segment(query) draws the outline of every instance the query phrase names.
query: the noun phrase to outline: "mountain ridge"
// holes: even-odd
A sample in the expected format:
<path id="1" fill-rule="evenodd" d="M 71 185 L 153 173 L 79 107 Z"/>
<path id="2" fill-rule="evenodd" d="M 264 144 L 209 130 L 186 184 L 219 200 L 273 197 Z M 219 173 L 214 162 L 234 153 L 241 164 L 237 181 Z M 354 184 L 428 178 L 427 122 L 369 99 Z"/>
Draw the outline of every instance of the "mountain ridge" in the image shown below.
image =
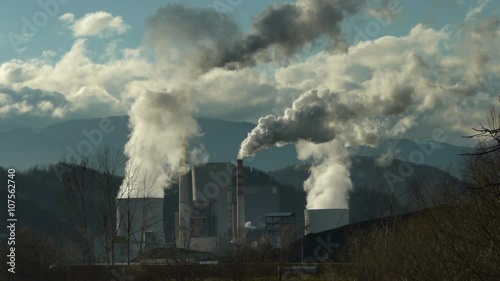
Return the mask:
<path id="1" fill-rule="evenodd" d="M 124 152 L 124 147 L 130 134 L 128 122 L 128 116 L 112 116 L 100 118 L 74 119 L 52 124 L 40 129 L 16 128 L 0 134 L 0 165 L 24 169 L 37 165 L 45 165 L 57 162 L 64 158 L 71 151 L 83 150 L 84 146 L 90 143 L 93 150 L 98 150 L 107 145 Z M 200 147 L 208 153 L 210 162 L 220 162 L 235 161 L 241 142 L 256 125 L 249 122 L 237 122 L 207 118 L 197 118 L 202 134 L 191 141 L 191 148 Z M 297 160 L 295 146 L 287 145 L 283 147 L 273 147 L 260 153 L 256 156 L 245 159 L 246 164 L 266 171 L 278 170 L 290 165 L 299 165 L 305 163 Z M 394 158 L 407 161 L 411 152 L 419 150 L 419 146 L 415 141 L 406 139 L 392 139 L 383 141 L 377 148 L 366 147 L 348 148 L 351 155 L 361 156 L 380 157 L 388 151 L 392 145 L 394 151 L 400 152 Z M 455 163 L 460 159 L 459 154 L 463 152 L 464 148 L 445 143 L 436 143 L 436 148 L 431 155 L 425 157 L 424 164 L 445 170 L 450 162 Z M 100 126 L 102 122 L 106 123 L 108 131 L 102 133 L 102 141 L 98 138 Z M 96 145 L 96 140 L 100 140 Z"/>

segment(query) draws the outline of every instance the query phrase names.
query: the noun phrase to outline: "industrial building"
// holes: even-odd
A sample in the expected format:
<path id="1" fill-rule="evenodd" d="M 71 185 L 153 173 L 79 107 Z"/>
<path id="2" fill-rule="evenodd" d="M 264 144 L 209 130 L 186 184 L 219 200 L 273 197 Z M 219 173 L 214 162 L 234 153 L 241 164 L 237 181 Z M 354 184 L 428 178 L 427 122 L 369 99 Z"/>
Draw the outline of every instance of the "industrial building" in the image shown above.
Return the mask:
<path id="1" fill-rule="evenodd" d="M 307 209 L 304 211 L 305 225 L 305 234 L 322 232 L 323 231 L 338 228 L 350 224 L 349 215 L 349 209 Z"/>
<path id="2" fill-rule="evenodd" d="M 238 160 L 236 165 L 229 163 L 210 163 L 193 166 L 190 172 L 182 176 L 179 181 L 179 211 L 176 215 L 176 243 L 177 247 L 203 251 L 214 251 L 218 248 L 227 247 L 227 243 L 240 239 L 244 239 L 249 228 L 264 228 L 264 214 L 272 212 L 279 212 L 279 187 L 271 185 L 256 185 L 244 186 L 243 167 L 243 161 Z"/>
<path id="3" fill-rule="evenodd" d="M 265 227 L 266 233 L 269 237 L 271 244 L 273 248 L 278 248 L 285 247 L 297 239 L 299 233 L 298 231 L 299 229 L 296 220 L 295 214 L 291 212 L 279 212 L 277 213 L 269 213 L 265 215 Z"/>
<path id="4" fill-rule="evenodd" d="M 227 163 L 211 163 L 203 165 L 203 173 L 197 173 L 197 168 L 193 165 L 190 172 L 180 177 L 179 182 L 179 210 L 176 214 L 176 222 L 175 229 L 176 243 L 177 247 L 187 249 L 210 252 L 217 250 L 219 244 L 232 239 L 234 229 L 236 229 L 236 224 L 235 220 L 236 214 L 236 203 L 233 197 L 233 183 L 234 165 Z"/>
<path id="5" fill-rule="evenodd" d="M 278 248 L 284 246 L 281 238 L 283 230 L 294 229 L 291 240 L 300 236 L 304 229 L 306 234 L 315 233 L 349 224 L 349 209 L 304 210 L 305 225 L 298 221 L 293 213 L 280 210 L 279 186 L 269 185 L 245 185 L 243 161 L 237 160 L 236 165 L 229 163 L 209 163 L 191 166 L 190 171 L 178 176 L 178 210 L 173 221 L 165 229 L 164 206 L 164 198 L 127 198 L 117 199 L 118 215 L 117 224 L 118 236 L 121 237 L 119 257 L 133 258 L 148 248 L 173 247 L 204 252 L 213 252 L 223 249 L 227 249 L 230 244 L 246 238 L 247 230 L 255 230 L 251 233 L 266 233 L 270 236 L 273 247 Z M 166 231 L 175 231 L 175 239 L 166 239 Z M 256 239 L 253 235 L 250 240 L 260 243 L 262 237 Z"/>

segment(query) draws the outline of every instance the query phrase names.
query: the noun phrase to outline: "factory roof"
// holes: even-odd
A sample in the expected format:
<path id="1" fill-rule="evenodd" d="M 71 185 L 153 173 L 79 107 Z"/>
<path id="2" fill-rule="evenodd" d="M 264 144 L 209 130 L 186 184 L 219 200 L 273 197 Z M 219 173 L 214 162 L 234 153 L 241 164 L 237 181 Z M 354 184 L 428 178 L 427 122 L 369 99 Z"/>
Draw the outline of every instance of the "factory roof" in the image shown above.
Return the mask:
<path id="1" fill-rule="evenodd" d="M 265 217 L 285 217 L 294 216 L 296 215 L 292 212 L 278 212 L 274 213 L 269 213 L 265 214 Z"/>

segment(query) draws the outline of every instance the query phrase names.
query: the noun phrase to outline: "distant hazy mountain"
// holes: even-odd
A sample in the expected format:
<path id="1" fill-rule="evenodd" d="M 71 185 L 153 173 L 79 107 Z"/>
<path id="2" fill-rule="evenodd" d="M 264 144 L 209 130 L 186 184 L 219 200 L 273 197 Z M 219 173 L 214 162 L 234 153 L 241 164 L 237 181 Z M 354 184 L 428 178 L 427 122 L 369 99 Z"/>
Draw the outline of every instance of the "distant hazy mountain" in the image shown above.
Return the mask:
<path id="1" fill-rule="evenodd" d="M 24 169 L 32 166 L 53 163 L 71 156 L 75 151 L 84 153 L 89 149 L 98 150 L 106 146 L 111 146 L 123 151 L 129 135 L 128 118 L 124 117 L 108 117 L 104 122 L 102 118 L 71 120 L 49 126 L 40 130 L 22 129 L 14 129 L 0 134 L 0 166 L 13 167 Z M 208 161 L 215 162 L 221 162 L 234 161 L 241 142 L 253 128 L 255 124 L 240 122 L 232 122 L 201 118 L 198 121 L 204 135 L 192 141 L 191 146 L 203 145 L 210 156 Z M 265 170 L 277 169 L 290 164 L 299 164 L 300 162 L 296 159 L 294 146 L 288 146 L 280 149 L 273 148 L 260 154 L 256 157 L 247 159 L 247 164 Z M 101 130 L 100 125 L 104 126 L 105 130 Z"/>
<path id="2" fill-rule="evenodd" d="M 387 166 L 379 166 L 375 158 L 362 156 L 356 156 L 351 159 L 352 164 L 350 170 L 353 185 L 358 186 L 364 186 L 374 188 L 388 185 L 387 178 L 391 180 L 397 178 L 401 183 L 406 184 L 412 179 L 416 177 L 428 180 L 432 179 L 445 180 L 449 180 L 460 181 L 448 173 L 439 169 L 430 166 L 411 164 L 405 161 L 395 160 Z M 297 165 L 295 166 L 289 166 L 282 169 L 268 172 L 270 175 L 279 182 L 299 189 L 303 189 L 303 183 L 309 176 L 309 165 Z M 412 173 L 405 174 L 409 165 L 414 169 Z M 403 173 L 398 172 L 401 165 Z"/>
<path id="3" fill-rule="evenodd" d="M 358 157 L 352 157 L 352 163 L 350 171 L 353 188 L 349 195 L 349 203 L 351 222 L 355 222 L 377 218 L 377 214 L 385 211 L 389 205 L 391 193 L 394 191 L 394 198 L 397 198 L 396 203 L 393 207 L 396 213 L 404 213 L 416 210 L 414 203 L 415 188 L 433 188 L 438 185 L 449 184 L 456 187 L 460 187 L 460 180 L 443 171 L 433 167 L 422 165 L 411 164 L 405 161 L 395 160 L 386 166 L 379 166 L 375 158 L 360 156 Z M 303 190 L 303 182 L 309 177 L 309 166 L 305 165 L 299 165 L 297 166 L 290 166 L 279 170 L 268 172 L 275 180 L 289 186 L 293 186 L 299 190 Z M 413 172 L 406 174 L 406 168 L 412 166 Z M 416 181 L 417 179 L 426 186 L 420 187 Z M 398 172 L 401 166 L 405 167 L 403 173 Z"/>
<path id="4" fill-rule="evenodd" d="M 59 161 L 70 155 L 75 151 L 84 153 L 90 149 L 94 150 L 109 146 L 122 150 L 128 138 L 129 132 L 127 116 L 117 117 L 71 120 L 49 126 L 39 130 L 21 128 L 13 129 L 7 132 L 0 133 L 0 165 L 6 167 L 27 168 L 34 165 L 47 164 Z M 204 135 L 192 141 L 191 146 L 203 145 L 210 156 L 209 161 L 214 162 L 234 161 L 241 142 L 254 127 L 254 124 L 245 122 L 234 122 L 200 118 L 198 121 Z M 253 166 L 263 170 L 276 170 L 291 165 L 302 164 L 296 158 L 296 152 L 293 144 L 280 148 L 274 147 L 261 153 L 255 157 L 246 159 L 246 165 Z M 418 143 L 408 140 L 387 140 L 377 148 L 362 147 L 352 150 L 354 155 L 377 157 L 387 152 L 390 146 L 394 146 L 392 151 L 400 151 L 399 156 L 406 161 L 412 152 L 419 149 Z M 459 158 L 458 154 L 462 152 L 462 148 L 446 144 L 436 144 L 436 150 L 423 159 L 424 164 L 446 169 L 450 161 L 454 162 Z"/>
<path id="5" fill-rule="evenodd" d="M 350 149 L 352 155 L 375 157 L 379 157 L 382 155 L 392 155 L 391 158 L 414 163 L 427 165 L 441 169 L 450 172 L 456 176 L 459 176 L 455 171 L 451 171 L 451 166 L 460 163 L 463 159 L 462 154 L 468 150 L 467 148 L 459 147 L 445 143 L 439 143 L 429 140 L 418 140 L 414 141 L 406 139 L 390 139 L 382 142 L 378 147 L 374 148 L 365 146 Z"/>

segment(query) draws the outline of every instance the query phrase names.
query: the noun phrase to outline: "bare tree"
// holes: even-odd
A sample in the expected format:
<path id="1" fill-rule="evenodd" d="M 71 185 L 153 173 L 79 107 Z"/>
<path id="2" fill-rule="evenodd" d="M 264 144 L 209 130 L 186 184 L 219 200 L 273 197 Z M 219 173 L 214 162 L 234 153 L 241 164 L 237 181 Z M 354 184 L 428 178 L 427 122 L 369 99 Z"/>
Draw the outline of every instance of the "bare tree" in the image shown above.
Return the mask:
<path id="1" fill-rule="evenodd" d="M 163 214 L 156 214 L 152 212 L 153 208 L 158 208 L 155 204 L 159 202 L 151 200 L 157 188 L 163 188 L 154 175 L 144 170 L 136 165 L 131 165 L 132 169 L 126 169 L 121 191 L 118 195 L 119 204 L 118 208 L 120 209 L 117 215 L 118 227 L 117 233 L 120 237 L 120 243 L 125 250 L 127 263 L 129 264 L 132 258 L 132 254 L 140 255 L 144 252 L 145 240 L 149 229 L 153 227 L 157 228 L 159 224 L 163 229 Z M 163 237 L 154 237 L 151 247 L 163 247 Z"/>
<path id="2" fill-rule="evenodd" d="M 296 224 L 285 224 L 278 230 L 278 234 L 280 242 L 280 246 L 277 252 L 277 262 L 282 263 L 286 263 L 290 262 L 293 257 L 293 251 L 292 244 L 300 238 L 304 232 L 304 227 L 300 225 Z"/>
<path id="3" fill-rule="evenodd" d="M 116 204 L 120 210 L 117 213 L 117 223 L 116 228 L 117 236 L 117 241 L 125 252 L 126 260 L 128 265 L 130 264 L 131 248 L 132 232 L 133 234 L 132 224 L 133 216 L 132 216 L 135 212 L 135 206 L 130 199 L 135 197 L 134 190 L 135 190 L 134 181 L 134 177 L 138 170 L 138 166 L 133 165 L 129 165 L 125 171 L 121 189 L 119 191 Z M 129 168 L 134 166 L 134 169 Z"/>
<path id="4" fill-rule="evenodd" d="M 167 265 L 167 274 L 163 280 L 170 280 L 172 278 L 178 281 L 185 281 L 189 276 L 192 280 L 196 276 L 196 272 L 198 261 L 193 251 L 190 250 L 191 244 L 192 239 L 196 230 L 194 226 L 189 226 L 189 228 L 186 232 L 183 243 L 180 247 L 170 247 L 162 250 L 162 254 L 161 256 L 165 261 Z"/>
<path id="5" fill-rule="evenodd" d="M 479 139 L 480 144 L 477 150 L 470 155 L 482 155 L 494 152 L 500 150 L 500 113 L 493 107 L 492 107 L 487 117 L 488 126 L 486 126 L 479 124 L 480 128 L 472 128 L 477 133 L 466 138 L 472 138 Z"/>
<path id="6" fill-rule="evenodd" d="M 89 226 L 89 217 L 91 209 L 90 199 L 92 186 L 95 174 L 90 171 L 89 166 L 89 157 L 87 156 L 80 155 L 71 163 L 60 163 L 67 167 L 62 177 L 62 181 L 64 188 L 65 200 L 65 204 L 68 210 L 70 210 L 74 219 L 70 219 L 71 223 L 80 237 L 79 241 L 83 244 L 85 261 L 90 265 L 94 260 L 92 236 Z"/>
<path id="7" fill-rule="evenodd" d="M 492 151 L 486 154 L 480 153 L 467 155 L 463 167 L 464 187 L 453 181 L 439 185 L 432 185 L 421 178 L 413 182 L 414 197 L 424 209 L 402 223 L 397 228 L 388 232 L 377 228 L 356 237 L 351 244 L 350 252 L 354 254 L 350 261 L 353 262 L 353 277 L 364 280 L 497 280 L 500 276 L 500 220 L 498 215 L 500 211 L 500 200 L 498 200 L 498 187 L 491 184 L 499 181 L 500 151 Z M 478 147 L 478 152 L 483 151 Z"/>
<path id="8" fill-rule="evenodd" d="M 233 281 L 241 281 L 245 279 L 247 272 L 246 265 L 248 257 L 250 251 L 250 247 L 245 240 L 238 240 L 234 241 L 231 241 L 230 246 L 230 260 L 231 258 L 230 271 L 231 277 Z"/>
<path id="9" fill-rule="evenodd" d="M 99 173 L 99 174 L 96 180 L 96 193 L 97 206 L 99 213 L 100 225 L 102 237 L 100 240 L 105 251 L 107 264 L 113 265 L 115 261 L 115 248 L 117 233 L 117 227 L 116 227 L 118 207 L 116 203 L 116 196 L 118 192 L 119 184 L 119 179 L 117 176 L 124 169 L 125 157 L 122 152 L 106 146 L 104 149 L 96 154 L 94 166 Z"/>

